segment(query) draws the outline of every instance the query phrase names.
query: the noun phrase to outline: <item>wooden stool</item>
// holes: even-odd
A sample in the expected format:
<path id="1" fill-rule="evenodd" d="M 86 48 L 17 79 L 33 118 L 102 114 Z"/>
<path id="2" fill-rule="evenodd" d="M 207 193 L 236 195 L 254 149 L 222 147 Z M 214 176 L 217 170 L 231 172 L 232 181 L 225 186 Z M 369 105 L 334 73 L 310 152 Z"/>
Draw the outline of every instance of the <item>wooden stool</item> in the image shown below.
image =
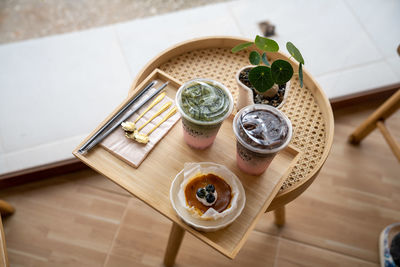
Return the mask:
<path id="1" fill-rule="evenodd" d="M 394 94 L 384 103 L 352 133 L 349 138 L 349 142 L 353 144 L 358 144 L 371 132 L 377 127 L 381 132 L 391 149 L 399 161 L 400 163 L 400 145 L 390 134 L 384 123 L 384 121 L 400 108 L 400 90 L 399 90 Z"/>
<path id="2" fill-rule="evenodd" d="M 1 216 L 0 217 L 0 266 L 9 266 L 7 252 L 6 248 L 5 237 L 2 223 Z M 2 200 L 0 200 L 0 209 L 1 215 L 11 215 L 15 210 L 10 204 Z"/>

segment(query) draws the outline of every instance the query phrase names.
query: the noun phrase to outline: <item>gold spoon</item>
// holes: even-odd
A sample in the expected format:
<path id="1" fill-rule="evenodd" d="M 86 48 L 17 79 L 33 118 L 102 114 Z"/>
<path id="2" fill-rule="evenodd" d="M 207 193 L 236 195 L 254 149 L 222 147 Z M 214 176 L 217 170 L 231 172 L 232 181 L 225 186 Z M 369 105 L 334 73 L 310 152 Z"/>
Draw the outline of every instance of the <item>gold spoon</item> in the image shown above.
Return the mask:
<path id="1" fill-rule="evenodd" d="M 165 97 L 166 93 L 164 92 L 161 93 L 161 94 L 157 96 L 157 98 L 153 100 L 153 102 L 148 106 L 150 107 L 147 107 L 145 111 L 142 112 L 139 116 L 134 122 L 134 123 L 138 123 L 136 122 L 141 118 L 152 108 L 157 104 Z"/>
<path id="2" fill-rule="evenodd" d="M 174 115 L 177 111 L 177 107 L 176 106 L 172 108 L 159 123 L 152 128 L 146 135 L 148 136 L 157 128 L 168 119 Z"/>
<path id="3" fill-rule="evenodd" d="M 175 106 L 164 116 L 162 120 L 155 125 L 147 134 L 142 134 L 137 131 L 134 132 L 134 140 L 140 143 L 141 143 L 145 144 L 149 142 L 149 135 L 163 123 L 171 117 L 177 112 L 177 107 Z"/>
<path id="4" fill-rule="evenodd" d="M 169 108 L 172 104 L 172 102 L 170 101 L 166 103 L 154 114 L 154 115 L 141 126 L 136 130 L 139 131 L 142 129 L 155 118 L 161 114 Z"/>
<path id="5" fill-rule="evenodd" d="M 121 125 L 124 131 L 133 132 L 136 130 L 136 124 L 139 120 L 141 118 L 152 108 L 157 104 L 165 97 L 166 93 L 164 92 L 163 92 L 159 94 L 152 102 L 138 117 L 134 122 L 131 122 L 127 121 L 122 123 Z"/>

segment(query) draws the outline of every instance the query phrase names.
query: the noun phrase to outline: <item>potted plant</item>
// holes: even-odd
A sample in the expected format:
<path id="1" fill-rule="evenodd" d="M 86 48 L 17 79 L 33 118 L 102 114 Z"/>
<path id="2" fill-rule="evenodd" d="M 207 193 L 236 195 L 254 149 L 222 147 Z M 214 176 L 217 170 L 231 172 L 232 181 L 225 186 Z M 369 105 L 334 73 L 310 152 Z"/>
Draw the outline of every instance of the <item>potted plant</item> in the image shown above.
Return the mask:
<path id="1" fill-rule="evenodd" d="M 293 68 L 288 61 L 281 59 L 277 59 L 270 63 L 267 58 L 267 52 L 276 52 L 280 49 L 278 43 L 271 39 L 263 37 L 257 35 L 254 42 L 248 42 L 240 44 L 231 49 L 235 53 L 254 45 L 262 51 L 262 55 L 257 51 L 251 51 L 249 55 L 249 60 L 252 65 L 246 66 L 239 70 L 236 77 L 239 89 L 238 109 L 251 104 L 267 104 L 279 108 L 283 105 L 285 99 L 290 88 L 290 81 L 293 75 L 296 74 L 299 76 L 300 86 L 303 87 L 303 76 L 302 67 L 304 64 L 304 60 L 300 52 L 291 42 L 287 42 L 286 47 L 291 56 L 289 59 L 294 58 L 299 64 L 298 73 L 293 73 Z"/>

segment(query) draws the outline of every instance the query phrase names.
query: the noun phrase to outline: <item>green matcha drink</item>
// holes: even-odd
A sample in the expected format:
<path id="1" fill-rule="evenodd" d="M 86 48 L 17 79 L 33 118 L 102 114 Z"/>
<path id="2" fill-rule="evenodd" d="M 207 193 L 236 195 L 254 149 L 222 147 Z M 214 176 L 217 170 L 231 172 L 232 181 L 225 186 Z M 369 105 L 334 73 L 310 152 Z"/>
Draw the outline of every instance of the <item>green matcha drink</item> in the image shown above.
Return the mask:
<path id="1" fill-rule="evenodd" d="M 182 116 L 182 121 L 184 137 L 187 144 L 192 147 L 198 149 L 204 149 L 210 146 L 214 141 L 218 131 L 223 121 L 231 114 L 233 107 L 233 97 L 227 88 L 220 83 L 209 79 L 195 79 L 187 82 L 179 88 L 176 97 L 176 102 L 179 110 Z"/>

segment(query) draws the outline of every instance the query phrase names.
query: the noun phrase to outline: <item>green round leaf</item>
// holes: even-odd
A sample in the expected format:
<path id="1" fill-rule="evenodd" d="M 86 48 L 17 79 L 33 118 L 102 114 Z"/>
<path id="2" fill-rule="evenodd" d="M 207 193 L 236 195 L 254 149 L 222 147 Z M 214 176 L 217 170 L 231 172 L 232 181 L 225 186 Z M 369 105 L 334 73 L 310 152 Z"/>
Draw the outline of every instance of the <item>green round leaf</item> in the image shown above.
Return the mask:
<path id="1" fill-rule="evenodd" d="M 246 42 L 248 43 L 243 43 L 238 45 L 233 48 L 232 48 L 231 52 L 235 53 L 244 49 L 252 45 L 254 43 L 252 42 Z"/>
<path id="2" fill-rule="evenodd" d="M 259 53 L 255 51 L 252 51 L 249 56 L 249 60 L 251 64 L 256 65 L 258 65 L 260 63 L 261 57 Z"/>
<path id="3" fill-rule="evenodd" d="M 270 66 L 270 62 L 269 64 L 265 51 L 262 55 L 262 61 L 263 61 L 265 65 Z"/>
<path id="4" fill-rule="evenodd" d="M 259 67 L 254 67 L 249 73 L 249 78 L 250 82 L 258 92 L 262 93 L 266 91 L 271 88 L 274 84 L 274 82 L 271 75 L 271 68 L 264 66 L 257 66 Z"/>
<path id="5" fill-rule="evenodd" d="M 302 89 L 303 85 L 303 74 L 302 67 L 302 63 L 300 63 L 299 66 L 299 74 L 300 86 Z"/>
<path id="6" fill-rule="evenodd" d="M 255 43 L 258 48 L 264 51 L 271 52 L 276 52 L 279 50 L 279 46 L 278 43 L 271 39 L 259 36 L 258 34 L 255 39 Z"/>
<path id="7" fill-rule="evenodd" d="M 276 84 L 284 84 L 290 80 L 292 78 L 293 74 L 293 69 L 290 63 L 284 60 L 277 60 L 275 61 L 274 61 L 271 67 L 271 74 L 273 79 Z"/>
<path id="8" fill-rule="evenodd" d="M 304 60 L 299 50 L 295 47 L 293 43 L 289 42 L 287 42 L 286 47 L 291 56 L 292 56 L 300 63 L 304 64 Z"/>

